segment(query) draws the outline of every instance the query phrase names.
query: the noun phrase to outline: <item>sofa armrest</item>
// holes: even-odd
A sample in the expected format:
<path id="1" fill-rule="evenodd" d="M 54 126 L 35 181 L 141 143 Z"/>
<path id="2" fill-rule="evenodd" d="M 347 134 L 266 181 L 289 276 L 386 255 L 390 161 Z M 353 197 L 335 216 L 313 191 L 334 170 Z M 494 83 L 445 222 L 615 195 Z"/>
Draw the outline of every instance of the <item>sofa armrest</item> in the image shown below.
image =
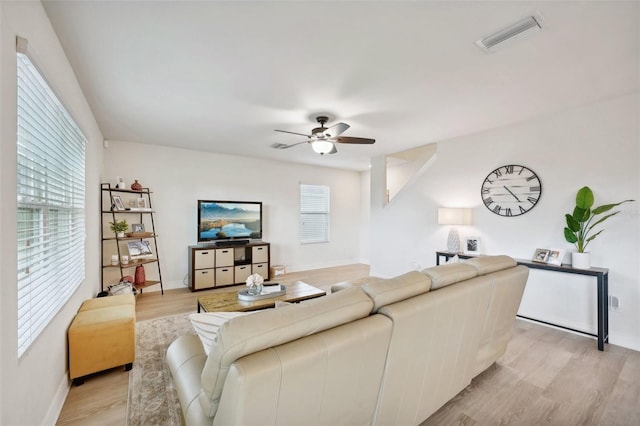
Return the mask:
<path id="1" fill-rule="evenodd" d="M 201 374 L 207 357 L 202 346 L 200 339 L 195 335 L 184 335 L 173 341 L 167 350 L 166 359 L 173 377 L 178 396 L 182 409 L 186 425 L 211 425 L 214 419 L 207 417 L 198 400 L 198 396 L 201 391 Z"/>

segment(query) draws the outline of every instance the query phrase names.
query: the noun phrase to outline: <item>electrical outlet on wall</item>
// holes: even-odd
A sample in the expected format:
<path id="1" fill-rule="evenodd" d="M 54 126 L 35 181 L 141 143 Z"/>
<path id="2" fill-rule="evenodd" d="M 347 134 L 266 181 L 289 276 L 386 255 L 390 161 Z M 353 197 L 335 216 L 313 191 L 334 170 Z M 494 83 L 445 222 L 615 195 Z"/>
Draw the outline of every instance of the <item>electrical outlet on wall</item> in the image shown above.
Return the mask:
<path id="1" fill-rule="evenodd" d="M 619 307 L 619 301 L 618 297 L 614 296 L 609 296 L 608 305 L 609 303 L 609 309 L 615 311 L 617 311 Z"/>

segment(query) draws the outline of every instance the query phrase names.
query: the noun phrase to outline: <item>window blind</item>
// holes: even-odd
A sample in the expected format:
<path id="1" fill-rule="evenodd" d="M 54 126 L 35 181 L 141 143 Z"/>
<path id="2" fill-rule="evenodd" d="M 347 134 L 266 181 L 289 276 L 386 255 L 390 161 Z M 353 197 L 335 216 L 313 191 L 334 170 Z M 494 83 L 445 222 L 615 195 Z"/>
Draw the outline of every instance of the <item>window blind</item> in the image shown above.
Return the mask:
<path id="1" fill-rule="evenodd" d="M 329 219 L 330 209 L 330 188 L 326 186 L 300 184 L 300 241 L 302 244 L 313 243 L 328 242 L 330 223 Z"/>
<path id="2" fill-rule="evenodd" d="M 85 277 L 85 151 L 86 139 L 32 62 L 24 53 L 17 53 L 17 267 L 18 303 L 18 356 L 22 355 L 76 290 Z"/>

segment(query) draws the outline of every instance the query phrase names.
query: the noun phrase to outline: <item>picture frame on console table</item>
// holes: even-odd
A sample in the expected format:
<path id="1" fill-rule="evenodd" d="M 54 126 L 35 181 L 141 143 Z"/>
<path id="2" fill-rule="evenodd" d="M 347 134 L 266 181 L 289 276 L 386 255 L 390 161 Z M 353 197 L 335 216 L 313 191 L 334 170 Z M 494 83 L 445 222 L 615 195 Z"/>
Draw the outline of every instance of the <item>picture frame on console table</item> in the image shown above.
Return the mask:
<path id="1" fill-rule="evenodd" d="M 535 250 L 532 261 L 540 263 L 545 263 L 558 266 L 561 266 L 565 253 L 565 249 L 553 248 L 547 249 L 539 248 Z"/>
<path id="2" fill-rule="evenodd" d="M 476 236 L 467 236 L 464 240 L 464 244 L 463 248 L 464 254 L 473 255 L 479 255 L 480 253 L 481 241 L 480 237 Z"/>
<path id="3" fill-rule="evenodd" d="M 540 263 L 547 263 L 548 257 L 549 259 L 550 250 L 547 249 L 537 248 L 534 253 L 532 260 L 532 261 Z"/>

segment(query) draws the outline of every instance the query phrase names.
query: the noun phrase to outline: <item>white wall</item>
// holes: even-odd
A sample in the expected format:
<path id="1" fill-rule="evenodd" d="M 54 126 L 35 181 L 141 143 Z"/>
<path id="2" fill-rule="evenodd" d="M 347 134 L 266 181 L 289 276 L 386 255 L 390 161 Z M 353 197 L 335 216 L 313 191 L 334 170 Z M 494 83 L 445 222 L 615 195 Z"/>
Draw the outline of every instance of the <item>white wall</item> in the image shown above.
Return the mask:
<path id="1" fill-rule="evenodd" d="M 360 262 L 360 229 L 358 225 L 361 209 L 360 174 L 356 172 L 264 160 L 119 141 L 109 141 L 109 147 L 104 150 L 104 168 L 103 181 L 115 183 L 115 176 L 123 176 L 129 186 L 136 178 L 143 186 L 151 188 L 154 206 L 163 279 L 165 288 L 181 287 L 188 270 L 188 246 L 197 243 L 197 200 L 201 199 L 263 202 L 263 240 L 271 243 L 271 264 L 284 264 L 288 271 L 305 270 Z M 329 185 L 331 190 L 331 243 L 300 245 L 299 240 L 299 182 L 308 184 Z M 148 291 L 160 289 L 155 286 Z"/>
<path id="2" fill-rule="evenodd" d="M 459 229 L 462 236 L 477 235 L 482 238 L 485 254 L 506 254 L 529 260 L 536 248 L 562 247 L 570 249 L 563 236 L 564 214 L 572 211 L 576 191 L 586 184 L 594 190 L 597 205 L 632 198 L 640 201 L 640 132 L 639 128 L 640 96 L 635 93 L 510 126 L 438 143 L 438 159 L 412 187 L 402 191 L 385 209 L 372 197 L 371 274 L 393 276 L 413 268 L 414 261 L 424 268 L 435 264 L 435 251 L 445 249 L 448 229 L 437 225 L 437 207 L 473 207 L 473 225 Z M 609 293 L 620 298 L 620 309 L 609 314 L 610 342 L 639 350 L 640 346 L 639 202 L 622 206 L 622 213 L 605 223 L 605 232 L 591 243 L 592 265 L 610 268 Z M 533 270 L 521 308 L 527 313 L 593 332 L 596 328 L 595 279 Z M 505 164 L 523 164 L 539 174 L 543 186 L 541 200 L 535 208 L 525 215 L 509 218 L 499 217 L 485 208 L 481 201 L 480 186 L 487 174 L 497 167 Z M 381 181 L 379 168 L 372 171 L 372 182 Z"/>
<path id="3" fill-rule="evenodd" d="M 81 302 L 95 294 L 99 285 L 98 240 L 98 217 L 91 213 L 98 206 L 97 193 L 99 170 L 102 163 L 101 153 L 102 136 L 40 2 L 0 2 L 0 182 L 0 227 L 2 231 L 0 247 L 0 317 L 2 332 L 0 355 L 0 425 L 15 425 L 54 424 L 69 387 L 67 371 L 67 329 Z M 78 290 L 22 357 L 18 360 L 16 330 L 17 326 L 16 243 L 16 57 L 15 42 L 17 34 L 29 41 L 29 51 L 58 96 L 74 118 L 88 140 L 86 151 L 86 203 L 88 214 L 86 218 L 87 234 L 86 279 Z"/>

